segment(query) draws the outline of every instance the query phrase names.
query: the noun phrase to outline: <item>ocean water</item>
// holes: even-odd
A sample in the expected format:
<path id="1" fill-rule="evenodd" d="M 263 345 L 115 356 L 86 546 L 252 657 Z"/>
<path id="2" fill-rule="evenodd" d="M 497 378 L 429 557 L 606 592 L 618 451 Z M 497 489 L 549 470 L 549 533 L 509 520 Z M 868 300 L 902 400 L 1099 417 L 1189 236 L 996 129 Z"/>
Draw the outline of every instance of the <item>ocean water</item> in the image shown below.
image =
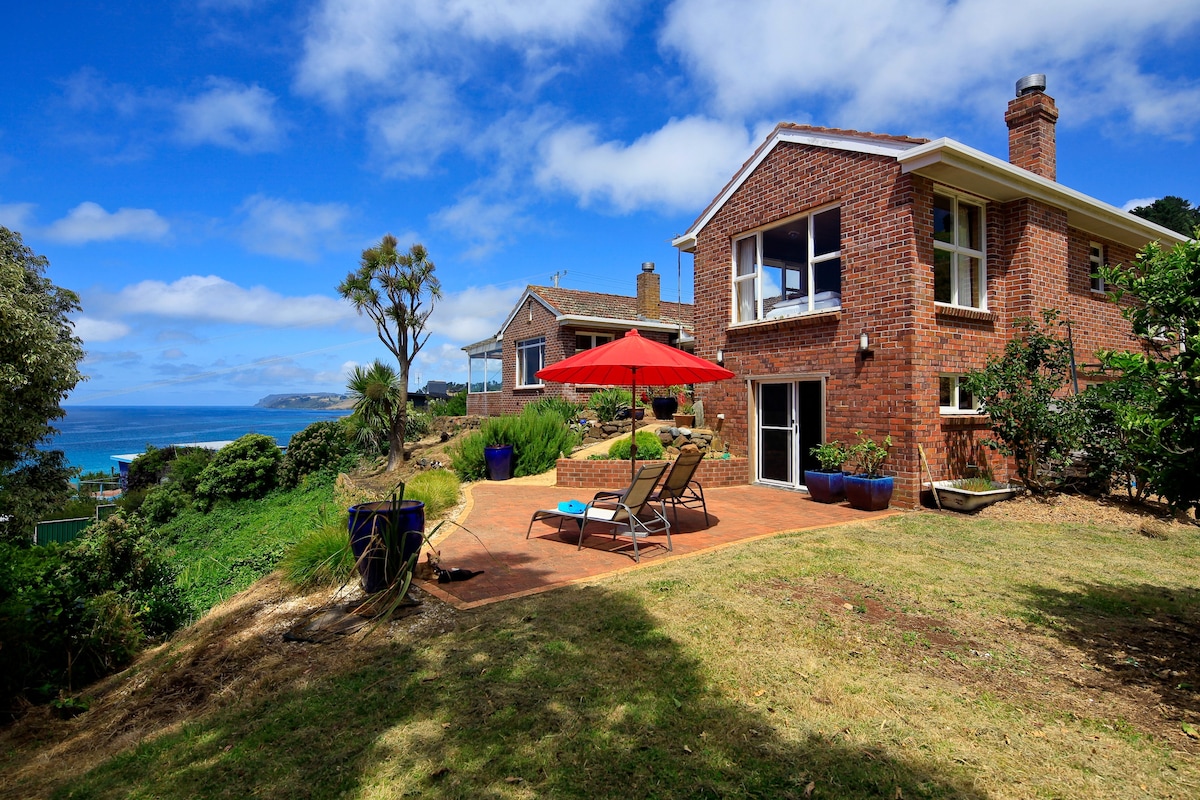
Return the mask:
<path id="1" fill-rule="evenodd" d="M 110 456 L 142 452 L 148 443 L 157 447 L 178 443 L 233 440 L 247 433 L 260 433 L 274 437 L 279 444 L 286 446 L 292 435 L 316 421 L 339 418 L 350 412 L 294 409 L 270 409 L 251 407 L 92 406 L 64 406 L 67 415 L 53 423 L 60 432 L 41 449 L 63 449 L 70 464 L 86 471 L 110 471 L 118 465 Z"/>

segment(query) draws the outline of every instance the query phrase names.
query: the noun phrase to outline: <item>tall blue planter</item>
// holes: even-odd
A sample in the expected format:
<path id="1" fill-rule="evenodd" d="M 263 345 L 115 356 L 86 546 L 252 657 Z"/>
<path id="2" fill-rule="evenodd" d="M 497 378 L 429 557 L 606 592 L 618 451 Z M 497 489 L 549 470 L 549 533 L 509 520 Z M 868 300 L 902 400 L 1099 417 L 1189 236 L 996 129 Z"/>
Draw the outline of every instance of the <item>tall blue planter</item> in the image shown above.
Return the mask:
<path id="1" fill-rule="evenodd" d="M 364 590 L 370 594 L 384 590 L 396 580 L 403 566 L 414 554 L 419 552 L 424 540 L 425 514 L 424 503 L 420 501 L 407 500 L 399 502 L 383 501 L 355 505 L 348 509 L 348 526 L 351 546 L 356 560 Z"/>
<path id="2" fill-rule="evenodd" d="M 512 467 L 513 445 L 497 445 L 495 446 L 486 446 L 484 452 L 486 474 L 488 479 L 494 481 L 509 480 L 512 476 Z"/>
<path id="3" fill-rule="evenodd" d="M 678 400 L 674 397 L 654 397 L 651 401 L 652 412 L 657 420 L 672 420 L 674 415 L 678 409 Z"/>
<path id="4" fill-rule="evenodd" d="M 845 500 L 844 477 L 842 472 L 806 471 L 804 473 L 806 487 L 812 500 L 823 503 L 835 503 Z"/>
<path id="5" fill-rule="evenodd" d="M 852 508 L 868 511 L 879 511 L 887 508 L 893 493 L 894 481 L 892 477 L 868 477 L 860 475 L 844 475 L 844 482 L 846 498 Z"/>

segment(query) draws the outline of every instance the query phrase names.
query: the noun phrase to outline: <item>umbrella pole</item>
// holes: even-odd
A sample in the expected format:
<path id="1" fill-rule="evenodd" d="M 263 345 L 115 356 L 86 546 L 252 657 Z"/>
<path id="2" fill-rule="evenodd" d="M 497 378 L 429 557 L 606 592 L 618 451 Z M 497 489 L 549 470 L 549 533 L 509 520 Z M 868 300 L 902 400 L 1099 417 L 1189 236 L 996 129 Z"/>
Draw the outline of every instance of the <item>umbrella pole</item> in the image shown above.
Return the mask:
<path id="1" fill-rule="evenodd" d="M 631 406 L 630 410 L 631 420 L 631 481 L 636 472 L 637 446 L 636 438 L 637 426 L 636 410 L 637 406 L 636 387 L 636 366 L 631 371 L 632 376 L 631 391 Z"/>

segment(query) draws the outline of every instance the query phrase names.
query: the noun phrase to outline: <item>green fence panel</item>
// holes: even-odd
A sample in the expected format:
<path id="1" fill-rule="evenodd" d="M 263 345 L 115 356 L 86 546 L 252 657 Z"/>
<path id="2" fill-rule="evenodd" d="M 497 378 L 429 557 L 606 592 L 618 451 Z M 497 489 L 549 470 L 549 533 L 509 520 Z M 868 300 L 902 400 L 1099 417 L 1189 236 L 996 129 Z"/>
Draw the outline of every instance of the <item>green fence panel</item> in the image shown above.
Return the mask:
<path id="1" fill-rule="evenodd" d="M 37 545 L 45 545 L 52 542 L 65 543 L 74 539 L 95 520 L 91 517 L 62 520 L 44 521 L 36 523 L 35 540 Z"/>

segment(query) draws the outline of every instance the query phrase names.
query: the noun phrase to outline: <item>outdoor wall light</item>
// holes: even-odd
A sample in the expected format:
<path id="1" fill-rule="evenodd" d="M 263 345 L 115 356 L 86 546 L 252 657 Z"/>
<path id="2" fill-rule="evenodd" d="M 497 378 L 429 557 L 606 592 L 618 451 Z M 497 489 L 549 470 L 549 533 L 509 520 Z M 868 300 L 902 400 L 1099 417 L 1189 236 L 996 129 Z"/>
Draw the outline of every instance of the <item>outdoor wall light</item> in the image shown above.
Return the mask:
<path id="1" fill-rule="evenodd" d="M 868 334 L 865 330 L 860 333 L 858 347 L 858 351 L 862 354 L 869 354 L 871 351 L 870 343 Z"/>
<path id="2" fill-rule="evenodd" d="M 716 363 L 719 365 L 724 366 L 725 356 L 723 349 L 718 349 L 716 353 Z"/>

